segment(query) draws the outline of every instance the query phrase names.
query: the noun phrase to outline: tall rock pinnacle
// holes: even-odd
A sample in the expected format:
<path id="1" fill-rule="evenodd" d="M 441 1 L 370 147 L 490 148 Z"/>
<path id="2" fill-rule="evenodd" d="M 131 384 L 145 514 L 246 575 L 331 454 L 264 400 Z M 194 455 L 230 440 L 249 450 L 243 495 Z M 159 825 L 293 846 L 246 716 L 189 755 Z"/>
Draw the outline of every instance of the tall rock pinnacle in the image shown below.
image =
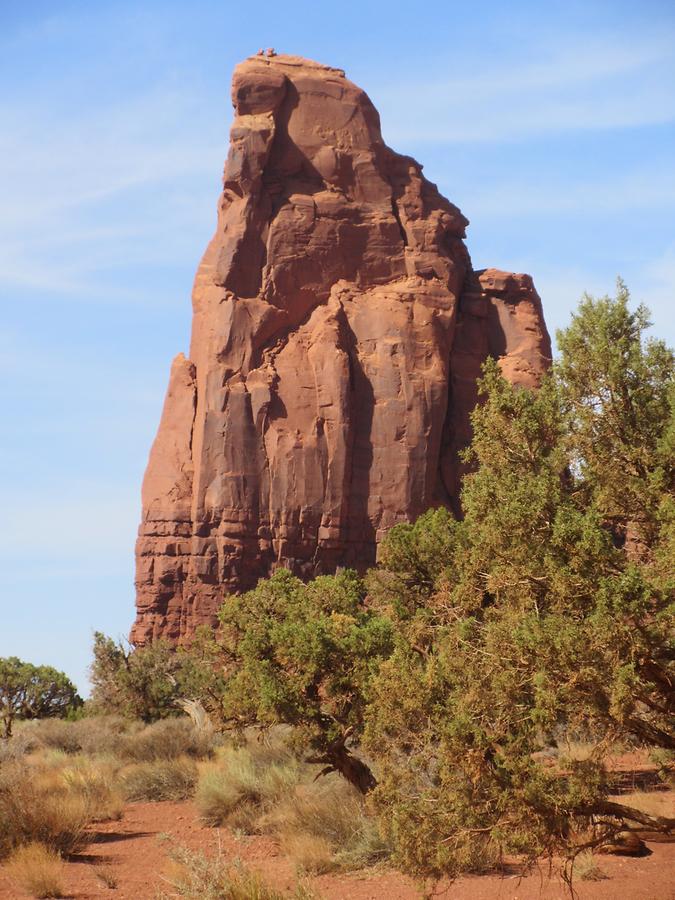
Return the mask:
<path id="1" fill-rule="evenodd" d="M 551 350 L 540 301 L 529 276 L 491 270 L 475 272 L 463 241 L 467 219 L 424 178 L 420 164 L 383 144 L 378 114 L 366 94 L 338 70 L 294 56 L 251 57 L 235 69 L 231 94 L 235 110 L 216 231 L 197 271 L 193 294 L 193 325 L 189 360 L 181 354 L 174 360 L 162 417 L 143 483 L 143 512 L 137 547 L 137 616 L 130 638 L 139 645 L 161 636 L 181 641 L 201 623 L 210 623 L 227 593 L 246 590 L 283 565 L 305 579 L 347 565 L 362 570 L 375 562 L 377 544 L 389 528 L 438 504 L 457 509 L 460 451 L 470 440 L 469 414 L 476 402 L 475 379 L 489 354 L 498 358 L 506 376 L 515 383 L 532 386 L 550 363 Z"/>

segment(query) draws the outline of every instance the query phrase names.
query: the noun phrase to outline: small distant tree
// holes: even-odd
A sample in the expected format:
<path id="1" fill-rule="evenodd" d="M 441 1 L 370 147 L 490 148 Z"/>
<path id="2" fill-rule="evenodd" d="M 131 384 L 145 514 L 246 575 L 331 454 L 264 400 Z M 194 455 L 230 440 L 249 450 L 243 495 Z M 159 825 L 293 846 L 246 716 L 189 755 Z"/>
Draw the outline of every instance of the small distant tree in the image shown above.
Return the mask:
<path id="1" fill-rule="evenodd" d="M 94 633 L 93 660 L 89 670 L 92 685 L 91 708 L 99 712 L 112 713 L 149 722 L 181 714 L 183 700 L 201 700 L 212 708 L 219 703 L 219 692 L 215 686 L 217 679 L 214 638 L 210 629 L 200 629 L 189 647 L 177 649 L 166 640 L 158 640 L 144 647 L 134 648 L 98 632 Z"/>
<path id="2" fill-rule="evenodd" d="M 364 794 L 376 784 L 368 764 L 354 754 L 353 747 L 360 740 L 371 678 L 381 662 L 392 650 L 393 635 L 390 621 L 364 606 L 365 586 L 353 571 L 318 578 L 307 585 L 283 569 L 269 579 L 260 581 L 257 588 L 241 596 L 229 598 L 220 610 L 219 642 L 223 683 L 221 714 L 223 723 L 230 728 L 284 724 L 294 726 L 296 738 L 308 754 L 308 761 L 323 764 L 325 772 L 337 771 Z"/>
<path id="3" fill-rule="evenodd" d="M 65 674 L 49 666 L 37 666 L 23 661 L 16 657 L 0 658 L 0 719 L 3 725 L 4 737 L 9 738 L 12 733 L 13 723 L 18 719 L 35 719 L 64 716 L 83 704 L 77 692 L 75 687 Z"/>

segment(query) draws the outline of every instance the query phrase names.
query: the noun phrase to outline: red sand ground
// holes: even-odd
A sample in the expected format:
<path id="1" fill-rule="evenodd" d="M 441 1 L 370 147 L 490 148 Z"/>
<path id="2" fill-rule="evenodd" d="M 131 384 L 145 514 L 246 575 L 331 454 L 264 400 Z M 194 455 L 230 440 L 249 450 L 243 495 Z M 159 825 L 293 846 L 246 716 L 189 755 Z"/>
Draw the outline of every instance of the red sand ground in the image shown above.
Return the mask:
<path id="1" fill-rule="evenodd" d="M 159 887 L 171 891 L 163 878 L 169 871 L 167 834 L 175 844 L 214 855 L 220 852 L 228 860 L 239 859 L 278 889 L 290 889 L 297 883 L 291 862 L 281 855 L 277 842 L 266 836 L 236 837 L 231 831 L 203 826 L 192 802 L 128 803 L 122 821 L 94 826 L 92 840 L 83 852 L 66 863 L 66 887 L 72 900 L 154 900 Z M 597 882 L 574 881 L 578 900 L 675 900 L 675 837 L 658 836 L 656 841 L 646 841 L 652 855 L 640 858 L 597 855 L 597 864 L 608 878 Z M 447 900 L 571 900 L 568 888 L 545 865 L 526 877 L 490 875 L 465 877 L 440 886 L 433 896 Z M 424 896 L 416 881 L 389 869 L 369 873 L 325 875 L 307 879 L 321 900 L 418 900 Z M 609 762 L 615 775 L 617 796 L 637 790 L 657 791 L 671 802 L 675 813 L 675 793 L 660 782 L 645 752 L 621 753 Z M 27 900 L 30 896 L 13 883 L 0 865 L 0 900 Z M 113 872 L 118 884 L 115 889 L 107 888 L 97 877 L 96 866 Z"/>
<path id="2" fill-rule="evenodd" d="M 219 846 L 228 859 L 238 858 L 259 871 L 278 888 L 290 887 L 294 882 L 292 865 L 280 855 L 277 845 L 269 838 L 257 836 L 238 839 L 226 830 L 207 828 L 200 824 L 193 803 L 129 803 L 122 821 L 98 826 L 95 833 L 96 838 L 81 855 L 67 863 L 67 889 L 78 900 L 152 900 L 162 883 L 162 874 L 167 871 L 166 841 L 157 836 L 168 833 L 178 844 L 216 854 Z M 652 855 L 644 858 L 598 857 L 600 867 L 610 877 L 600 882 L 574 882 L 580 900 L 669 900 L 675 898 L 674 880 L 675 842 L 650 844 Z M 463 878 L 439 891 L 438 896 L 452 900 L 556 900 L 569 897 L 569 893 L 557 879 L 549 879 L 543 867 L 541 872 L 524 877 L 479 876 Z M 323 875 L 310 881 L 323 900 L 415 900 L 423 895 L 413 880 L 392 871 L 367 875 Z M 29 896 L 14 885 L 0 867 L 0 900 L 23 900 Z M 118 888 L 110 890 L 96 878 L 95 865 L 103 865 L 115 873 Z"/>

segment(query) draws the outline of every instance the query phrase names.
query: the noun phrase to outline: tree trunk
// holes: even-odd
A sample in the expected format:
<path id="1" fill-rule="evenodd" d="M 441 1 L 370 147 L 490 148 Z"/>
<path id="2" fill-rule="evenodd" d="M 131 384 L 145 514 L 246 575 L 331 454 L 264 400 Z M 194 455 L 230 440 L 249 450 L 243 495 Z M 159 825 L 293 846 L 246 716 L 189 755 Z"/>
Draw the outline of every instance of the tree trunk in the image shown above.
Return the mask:
<path id="1" fill-rule="evenodd" d="M 377 786 L 377 782 L 368 765 L 351 753 L 345 746 L 345 738 L 341 738 L 328 746 L 324 753 L 318 756 L 310 757 L 305 761 L 325 765 L 316 778 L 335 772 L 340 774 L 362 794 L 366 794 Z"/>
<path id="2" fill-rule="evenodd" d="M 340 773 L 345 779 L 364 795 L 376 787 L 377 782 L 370 768 L 361 760 L 351 754 L 346 747 L 342 746 L 331 750 L 327 756 L 327 760 L 333 769 Z"/>

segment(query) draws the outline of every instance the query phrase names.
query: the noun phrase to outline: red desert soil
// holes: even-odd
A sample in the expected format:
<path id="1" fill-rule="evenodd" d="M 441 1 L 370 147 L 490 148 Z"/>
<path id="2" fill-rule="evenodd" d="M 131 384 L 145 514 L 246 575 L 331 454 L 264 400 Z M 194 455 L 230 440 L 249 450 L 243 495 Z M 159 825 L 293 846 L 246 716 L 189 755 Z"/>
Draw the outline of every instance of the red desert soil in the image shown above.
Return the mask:
<path id="1" fill-rule="evenodd" d="M 229 859 L 238 858 L 261 873 L 276 887 L 283 889 L 294 884 L 292 866 L 280 853 L 274 840 L 260 836 L 238 839 L 226 830 L 201 826 L 192 802 L 129 803 L 122 821 L 98 826 L 95 839 L 82 854 L 67 863 L 67 888 L 76 900 L 152 900 L 163 883 L 162 876 L 167 869 L 166 840 L 158 836 L 169 834 L 178 844 L 210 854 L 220 851 Z M 673 900 L 675 894 L 673 874 L 675 843 L 655 842 L 648 844 L 653 854 L 643 858 L 598 857 L 599 866 L 609 878 L 599 882 L 574 881 L 580 900 Z M 438 897 L 462 900 L 557 900 L 571 896 L 558 879 L 548 879 L 546 867 L 526 877 L 475 876 L 463 878 L 439 890 Z M 414 881 L 395 872 L 383 871 L 368 875 L 325 875 L 312 879 L 311 883 L 322 900 L 411 900 L 423 896 Z M 18 889 L 0 867 L 0 900 L 22 900 L 31 896 Z M 117 888 L 112 890 L 104 886 L 96 877 L 95 866 L 103 866 L 116 874 Z"/>

